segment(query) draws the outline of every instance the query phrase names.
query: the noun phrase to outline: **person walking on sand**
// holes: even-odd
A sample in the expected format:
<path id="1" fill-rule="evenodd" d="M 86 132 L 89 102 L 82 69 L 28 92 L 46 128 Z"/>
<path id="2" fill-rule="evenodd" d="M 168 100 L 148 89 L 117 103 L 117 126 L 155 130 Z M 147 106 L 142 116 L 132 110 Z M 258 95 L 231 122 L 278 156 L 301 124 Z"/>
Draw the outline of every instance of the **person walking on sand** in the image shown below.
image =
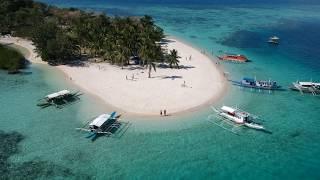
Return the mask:
<path id="1" fill-rule="evenodd" d="M 160 116 L 162 116 L 162 110 L 160 110 Z"/>
<path id="2" fill-rule="evenodd" d="M 167 116 L 166 109 L 164 111 L 164 116 Z"/>

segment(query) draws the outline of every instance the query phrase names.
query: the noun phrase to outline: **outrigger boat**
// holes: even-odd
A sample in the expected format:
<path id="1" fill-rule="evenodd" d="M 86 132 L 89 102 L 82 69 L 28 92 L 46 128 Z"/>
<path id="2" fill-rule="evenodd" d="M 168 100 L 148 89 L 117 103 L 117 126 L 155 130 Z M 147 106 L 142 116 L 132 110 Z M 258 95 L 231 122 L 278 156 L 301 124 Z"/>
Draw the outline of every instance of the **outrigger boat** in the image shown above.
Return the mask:
<path id="1" fill-rule="evenodd" d="M 233 81 L 231 79 L 231 83 L 232 82 L 234 86 L 235 85 L 242 87 L 258 89 L 267 90 L 278 90 L 282 87 L 276 84 L 278 82 L 269 80 L 270 81 L 262 80 L 258 80 L 251 78 L 244 77 L 241 81 Z"/>
<path id="2" fill-rule="evenodd" d="M 279 44 L 279 42 L 280 38 L 276 36 L 273 36 L 272 38 L 271 36 L 267 42 L 271 44 Z"/>
<path id="3" fill-rule="evenodd" d="M 124 133 L 127 129 L 129 125 L 129 123 L 127 122 L 122 122 L 118 121 L 120 115 L 117 115 L 116 112 L 112 112 L 111 114 L 107 114 L 107 113 L 99 115 L 92 120 L 83 127 L 81 128 L 75 128 L 78 130 L 89 132 L 89 135 L 85 137 L 87 138 L 91 138 L 92 142 L 93 141 L 100 135 L 105 135 L 109 136 L 113 135 L 116 131 L 118 131 L 123 124 L 127 125 L 126 126 L 120 129 L 126 128 L 125 129 L 123 132 Z"/>
<path id="4" fill-rule="evenodd" d="M 244 63 L 249 61 L 247 57 L 243 55 L 237 54 L 225 54 L 221 56 L 217 56 L 220 60 L 224 61 L 228 61 L 235 62 Z"/>
<path id="5" fill-rule="evenodd" d="M 53 105 L 58 108 L 61 108 L 68 104 L 80 99 L 79 96 L 82 95 L 78 92 L 71 92 L 68 90 L 64 90 L 50 94 L 39 100 L 40 101 L 42 101 L 36 105 L 39 106 L 43 108 Z"/>
<path id="6" fill-rule="evenodd" d="M 253 121 L 257 121 L 259 119 L 258 116 L 249 113 L 238 108 L 231 107 L 227 106 L 223 106 L 219 109 L 217 109 L 213 107 L 212 108 L 215 112 L 217 116 L 210 115 L 208 116 L 208 120 L 218 126 L 231 132 L 237 134 L 236 129 L 237 127 L 244 126 L 248 128 L 265 131 L 267 132 L 264 127 L 260 124 Z M 231 128 L 226 127 L 228 126 L 231 127 Z"/>
<path id="7" fill-rule="evenodd" d="M 302 94 L 305 93 L 313 93 L 311 94 L 316 95 L 320 94 L 320 83 L 310 82 L 300 82 L 298 81 L 291 84 L 293 85 L 289 88 L 296 91 L 300 91 Z"/>

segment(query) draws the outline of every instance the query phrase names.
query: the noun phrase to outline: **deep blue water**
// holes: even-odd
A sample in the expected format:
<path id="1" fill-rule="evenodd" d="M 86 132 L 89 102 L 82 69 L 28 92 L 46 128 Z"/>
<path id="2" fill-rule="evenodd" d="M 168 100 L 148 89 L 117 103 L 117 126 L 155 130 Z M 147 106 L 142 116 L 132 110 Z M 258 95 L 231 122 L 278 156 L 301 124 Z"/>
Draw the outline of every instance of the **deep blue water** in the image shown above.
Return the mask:
<path id="1" fill-rule="evenodd" d="M 226 96 L 214 106 L 225 104 L 238 105 L 247 110 L 261 116 L 264 124 L 273 134 L 269 134 L 241 128 L 239 137 L 208 123 L 206 119 L 210 112 L 208 108 L 190 115 L 166 121 L 143 119 L 127 119 L 133 123 L 128 132 L 120 139 L 110 138 L 102 138 L 93 143 L 84 138 L 85 134 L 74 131 L 74 127 L 78 127 L 87 119 L 98 113 L 109 110 L 85 94 L 80 103 L 58 112 L 53 108 L 41 111 L 34 106 L 36 99 L 61 87 L 75 88 L 63 80 L 63 76 L 53 69 L 36 66 L 31 68 L 32 74 L 27 76 L 9 76 L 0 71 L 0 97 L 1 107 L 0 142 L 5 145 L 0 148 L 0 170 L 5 175 L 9 175 L 13 178 L 29 177 L 75 179 L 87 178 L 98 179 L 240 179 L 320 179 L 320 126 L 319 117 L 320 109 L 319 96 L 303 95 L 288 90 L 273 93 L 244 90 L 231 86 Z M 77 7 L 92 11 L 99 11 L 121 16 L 151 14 L 155 19 L 157 24 L 164 28 L 166 33 L 182 39 L 210 53 L 218 54 L 224 51 L 245 54 L 253 61 L 247 64 L 238 64 L 222 63 L 223 68 L 230 73 L 230 78 L 235 79 L 245 76 L 255 76 L 262 79 L 272 78 L 285 88 L 292 82 L 298 80 L 320 80 L 319 52 L 320 8 L 317 1 L 236 1 L 181 1 L 129 1 L 82 1 L 43 0 L 62 7 Z M 265 42 L 273 35 L 279 36 L 281 40 L 280 46 L 271 46 Z"/>
<path id="2" fill-rule="evenodd" d="M 308 67 L 310 68 L 318 70 L 320 69 L 319 49 L 320 45 L 320 34 L 318 33 L 320 30 L 320 19 L 300 19 L 296 20 L 286 19 L 281 19 L 277 24 L 270 27 L 259 27 L 254 30 L 239 30 L 234 32 L 229 36 L 218 42 L 224 45 L 258 53 L 263 54 L 271 54 L 275 52 L 280 53 L 292 60 L 292 63 L 297 63 L 310 66 Z M 281 38 L 281 45 L 279 46 L 272 45 L 265 43 L 268 38 L 275 34 Z"/>

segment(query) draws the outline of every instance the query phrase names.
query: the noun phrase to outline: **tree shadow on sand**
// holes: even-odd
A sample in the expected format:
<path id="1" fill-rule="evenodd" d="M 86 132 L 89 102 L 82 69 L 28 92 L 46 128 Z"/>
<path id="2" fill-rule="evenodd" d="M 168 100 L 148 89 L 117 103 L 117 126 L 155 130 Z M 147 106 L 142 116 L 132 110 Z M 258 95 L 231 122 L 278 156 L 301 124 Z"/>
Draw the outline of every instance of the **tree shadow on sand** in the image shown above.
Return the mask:
<path id="1" fill-rule="evenodd" d="M 168 39 L 163 38 L 160 42 L 159 42 L 156 44 L 163 45 L 167 45 L 165 44 L 176 42 L 176 41 Z"/>
<path id="2" fill-rule="evenodd" d="M 179 65 L 179 67 L 177 68 L 172 68 L 167 64 L 159 64 L 157 67 L 161 69 L 166 69 L 170 68 L 171 69 L 185 69 L 183 70 L 195 68 L 194 66 L 183 65 Z"/>
<path id="3" fill-rule="evenodd" d="M 184 78 L 181 76 L 176 76 L 175 75 L 171 76 L 163 76 L 162 79 L 173 79 L 171 80 L 180 79 Z"/>

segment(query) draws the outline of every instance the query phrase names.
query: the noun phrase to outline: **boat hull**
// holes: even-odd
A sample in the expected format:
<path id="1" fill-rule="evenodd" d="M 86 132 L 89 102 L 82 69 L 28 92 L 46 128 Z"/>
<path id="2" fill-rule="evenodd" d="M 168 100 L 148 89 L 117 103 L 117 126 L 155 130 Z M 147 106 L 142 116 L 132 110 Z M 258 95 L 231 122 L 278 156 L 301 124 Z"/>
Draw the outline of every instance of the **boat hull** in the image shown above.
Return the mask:
<path id="1" fill-rule="evenodd" d="M 246 127 L 258 130 L 264 130 L 265 128 L 261 125 L 254 123 L 244 123 L 244 124 Z"/>
<path id="2" fill-rule="evenodd" d="M 220 56 L 217 56 L 219 60 L 224 61 L 235 62 L 240 63 L 244 63 L 249 61 L 248 58 L 243 55 L 224 55 Z"/>

